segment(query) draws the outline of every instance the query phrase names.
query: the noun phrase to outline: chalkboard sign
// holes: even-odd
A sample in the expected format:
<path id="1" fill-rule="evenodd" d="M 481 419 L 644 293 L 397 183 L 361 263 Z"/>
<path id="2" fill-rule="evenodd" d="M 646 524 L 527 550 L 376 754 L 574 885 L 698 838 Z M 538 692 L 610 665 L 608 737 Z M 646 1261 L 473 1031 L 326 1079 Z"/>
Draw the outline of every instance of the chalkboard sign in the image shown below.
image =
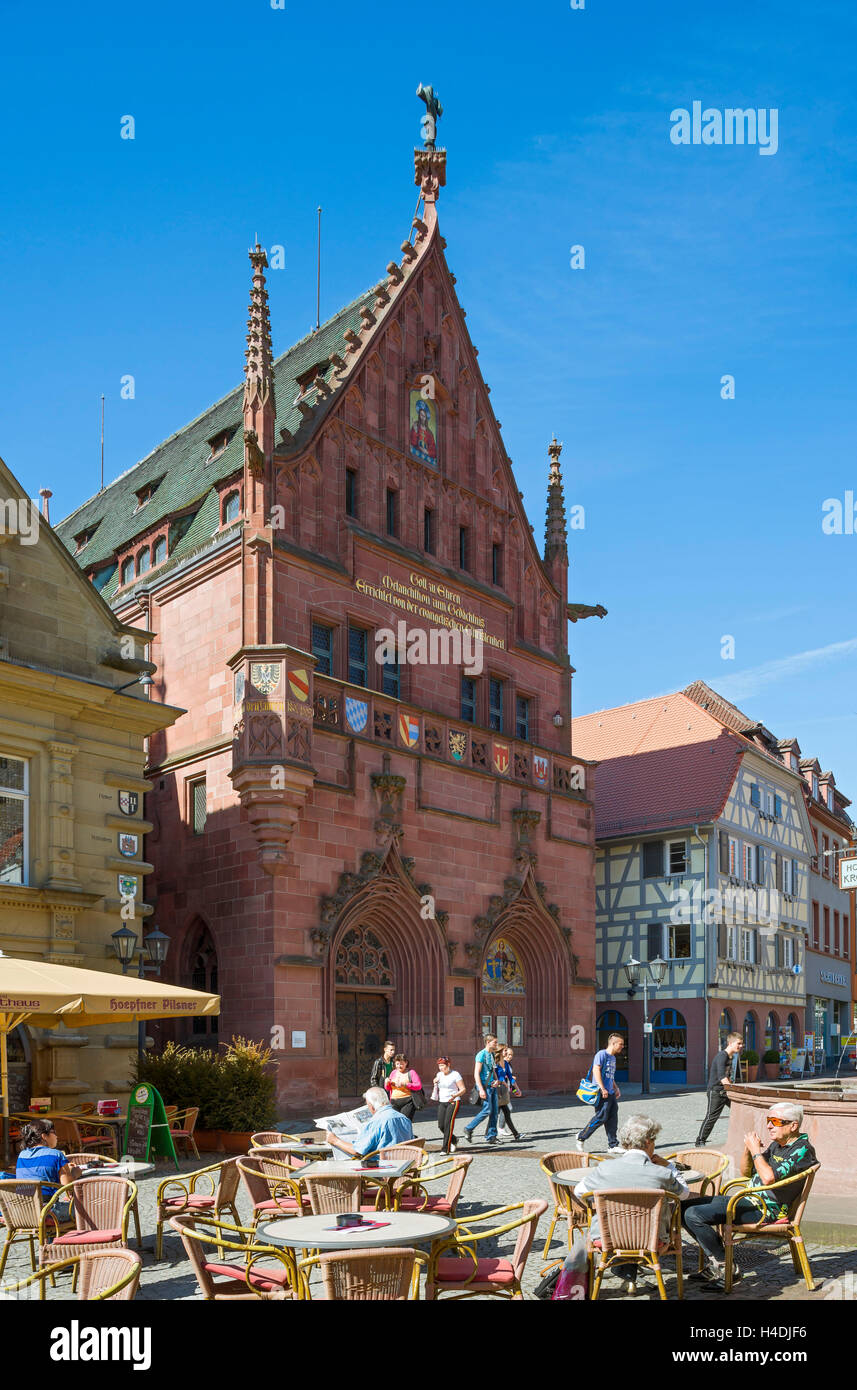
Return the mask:
<path id="1" fill-rule="evenodd" d="M 154 1087 L 146 1083 L 137 1085 L 133 1090 L 129 1099 L 123 1152 L 135 1159 L 147 1162 L 153 1153 L 173 1158 L 178 1170 L 178 1162 L 168 1123 L 162 1098 Z"/>

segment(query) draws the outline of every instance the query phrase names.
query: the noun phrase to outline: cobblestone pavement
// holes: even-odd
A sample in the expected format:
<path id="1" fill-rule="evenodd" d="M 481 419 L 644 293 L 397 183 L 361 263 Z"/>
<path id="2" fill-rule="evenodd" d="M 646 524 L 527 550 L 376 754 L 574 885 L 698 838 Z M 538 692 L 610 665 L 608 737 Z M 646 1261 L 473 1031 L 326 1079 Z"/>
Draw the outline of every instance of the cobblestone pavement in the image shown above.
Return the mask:
<path id="1" fill-rule="evenodd" d="M 518 1101 L 513 1115 L 525 1141 L 488 1147 L 477 1130 L 473 1146 L 462 1142 L 461 1151 L 475 1155 L 459 1206 L 459 1215 L 471 1215 L 532 1197 L 549 1198 L 549 1187 L 538 1163 L 542 1154 L 571 1143 L 590 1112 L 576 1100 L 563 1096 Z M 818 1288 L 811 1294 L 794 1272 L 787 1246 L 755 1242 L 738 1250 L 737 1261 L 744 1275 L 731 1300 L 811 1301 L 855 1298 L 855 1250 L 838 1247 L 806 1246 Z M 139 1181 L 139 1202 L 144 1243 L 144 1265 L 138 1300 L 198 1300 L 196 1283 L 177 1237 L 166 1227 L 163 1261 L 154 1263 L 155 1196 L 158 1184 L 169 1172 L 161 1163 L 157 1173 Z M 703 1091 L 640 1098 L 639 1089 L 625 1088 L 619 1116 L 642 1112 L 652 1116 L 663 1125 L 657 1148 L 664 1153 L 693 1144 L 706 1105 Z M 547 1261 L 542 1256 L 551 1209 L 540 1220 L 524 1282 L 525 1295 L 530 1295 L 549 1259 L 565 1254 L 564 1233 L 558 1225 Z M 416 1118 L 415 1133 L 426 1137 L 430 1151 L 440 1141 L 432 1106 Z M 26 1246 L 19 1245 L 10 1254 L 3 1282 L 30 1272 Z M 689 1301 L 708 1301 L 725 1296 L 685 1282 L 685 1298 Z M 635 1301 L 659 1298 L 654 1278 L 647 1274 L 639 1282 Z M 599 1299 L 627 1298 L 617 1280 L 607 1275 Z M 675 1298 L 674 1261 L 665 1258 L 663 1267 L 668 1297 Z M 685 1238 L 685 1275 L 696 1270 L 696 1248 Z M 728 1118 L 720 1119 L 709 1142 L 713 1148 L 725 1141 Z M 62 1278 L 50 1298 L 71 1299 L 70 1281 Z M 601 1130 L 586 1145 L 591 1152 L 605 1152 L 607 1143 Z M 181 1160 L 181 1169 L 187 1173 L 215 1159 L 204 1154 L 201 1161 Z M 513 1232 L 493 1252 L 484 1247 L 479 1253 L 509 1253 L 515 1241 Z M 296 1132 L 312 1128 L 312 1121 L 293 1121 L 287 1127 Z M 465 1108 L 457 1126 L 458 1134 L 475 1111 Z M 238 1203 L 244 1217 L 249 1210 L 243 1192 Z"/>

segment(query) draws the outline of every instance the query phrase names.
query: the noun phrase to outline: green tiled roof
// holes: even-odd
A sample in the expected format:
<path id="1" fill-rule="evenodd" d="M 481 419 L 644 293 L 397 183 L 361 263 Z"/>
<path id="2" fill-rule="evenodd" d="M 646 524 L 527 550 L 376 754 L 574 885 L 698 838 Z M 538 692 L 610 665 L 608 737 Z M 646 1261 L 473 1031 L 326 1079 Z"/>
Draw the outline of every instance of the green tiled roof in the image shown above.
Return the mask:
<path id="1" fill-rule="evenodd" d="M 157 567 L 157 575 L 209 541 L 219 523 L 216 484 L 243 468 L 243 383 L 56 525 L 56 532 L 83 569 L 106 564 L 137 535 L 150 530 L 160 519 L 177 512 L 199 508 L 188 531 L 170 554 L 168 565 Z M 274 375 L 278 430 L 284 427 L 296 435 L 303 418 L 293 402 L 298 394 L 297 378 L 332 353 L 344 351 L 343 332 L 361 327 L 360 309 L 373 301 L 379 286 L 374 286 L 274 361 Z M 211 437 L 226 429 L 234 430 L 225 449 L 209 462 Z M 153 498 L 142 508 L 138 508 L 137 493 L 148 483 L 162 478 Z M 98 524 L 90 541 L 77 553 L 74 536 Z M 100 591 L 109 602 L 118 586 L 118 573 Z M 324 375 L 333 376 L 332 367 Z"/>

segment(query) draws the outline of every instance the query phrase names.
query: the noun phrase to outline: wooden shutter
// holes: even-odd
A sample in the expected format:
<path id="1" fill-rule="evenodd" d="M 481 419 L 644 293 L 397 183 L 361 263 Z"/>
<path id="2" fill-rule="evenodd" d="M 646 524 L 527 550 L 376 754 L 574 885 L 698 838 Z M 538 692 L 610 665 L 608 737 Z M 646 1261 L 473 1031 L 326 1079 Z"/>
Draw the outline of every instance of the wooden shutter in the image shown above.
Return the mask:
<path id="1" fill-rule="evenodd" d="M 648 923 L 647 940 L 647 960 L 651 961 L 662 955 L 663 939 L 663 926 L 660 922 Z"/>
<path id="2" fill-rule="evenodd" d="M 774 799 L 774 811 L 775 817 L 780 818 L 782 814 L 782 800 L 780 796 L 775 794 Z"/>
<path id="3" fill-rule="evenodd" d="M 763 846 L 757 846 L 757 869 L 756 882 L 760 885 L 764 885 L 766 881 L 765 850 Z"/>
<path id="4" fill-rule="evenodd" d="M 760 790 L 758 784 L 752 784 L 750 790 L 750 796 L 751 804 L 756 807 L 760 807 L 761 803 Z"/>
<path id="5" fill-rule="evenodd" d="M 753 929 L 753 964 L 761 964 L 760 941 L 761 943 L 760 933 L 758 928 Z"/>
<path id="6" fill-rule="evenodd" d="M 783 864 L 782 857 L 778 852 L 775 856 L 775 885 L 778 891 L 783 891 Z"/>
<path id="7" fill-rule="evenodd" d="M 776 934 L 776 964 L 778 968 L 783 968 L 784 964 L 784 943 L 782 935 L 779 931 Z"/>
<path id="8" fill-rule="evenodd" d="M 719 833 L 719 869 L 721 873 L 729 875 L 729 844 L 728 833 L 722 829 Z"/>
<path id="9" fill-rule="evenodd" d="M 726 923 L 722 921 L 718 923 L 717 932 L 717 949 L 718 957 L 725 959 L 727 955 L 727 930 Z"/>

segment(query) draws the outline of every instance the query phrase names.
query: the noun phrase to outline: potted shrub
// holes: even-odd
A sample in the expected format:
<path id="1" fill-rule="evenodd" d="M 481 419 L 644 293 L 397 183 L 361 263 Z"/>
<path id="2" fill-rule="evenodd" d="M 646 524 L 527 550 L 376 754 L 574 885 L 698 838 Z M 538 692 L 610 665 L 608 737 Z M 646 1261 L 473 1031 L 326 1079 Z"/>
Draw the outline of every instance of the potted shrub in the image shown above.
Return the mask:
<path id="1" fill-rule="evenodd" d="M 198 1106 L 199 1114 L 194 1135 L 200 1153 L 220 1151 L 243 1153 L 249 1148 L 251 1134 L 259 1129 L 270 1128 L 276 1117 L 275 1086 L 272 1070 L 275 1064 L 267 1047 L 234 1037 L 231 1044 L 221 1044 L 218 1051 L 168 1043 L 160 1054 L 146 1054 L 136 1069 L 136 1079 L 147 1081 L 159 1091 L 166 1105 L 177 1105 L 180 1110 Z"/>
<path id="2" fill-rule="evenodd" d="M 779 1079 L 780 1065 L 780 1056 L 779 1051 L 773 1048 L 769 1048 L 763 1053 L 762 1060 L 762 1065 L 764 1066 L 765 1078 L 772 1081 Z"/>
<path id="3" fill-rule="evenodd" d="M 741 1061 L 747 1064 L 747 1076 L 748 1082 L 754 1082 L 757 1078 L 758 1074 L 759 1056 L 755 1050 L 751 1049 L 745 1049 L 741 1055 Z"/>
<path id="4" fill-rule="evenodd" d="M 234 1037 L 218 1060 L 216 1091 L 210 1102 L 207 1113 L 209 1125 L 219 1131 L 221 1146 L 229 1153 L 246 1153 L 250 1145 L 250 1138 L 253 1132 L 271 1127 L 276 1118 L 274 1067 L 278 1064 L 272 1059 L 270 1050 L 265 1045 Z"/>

